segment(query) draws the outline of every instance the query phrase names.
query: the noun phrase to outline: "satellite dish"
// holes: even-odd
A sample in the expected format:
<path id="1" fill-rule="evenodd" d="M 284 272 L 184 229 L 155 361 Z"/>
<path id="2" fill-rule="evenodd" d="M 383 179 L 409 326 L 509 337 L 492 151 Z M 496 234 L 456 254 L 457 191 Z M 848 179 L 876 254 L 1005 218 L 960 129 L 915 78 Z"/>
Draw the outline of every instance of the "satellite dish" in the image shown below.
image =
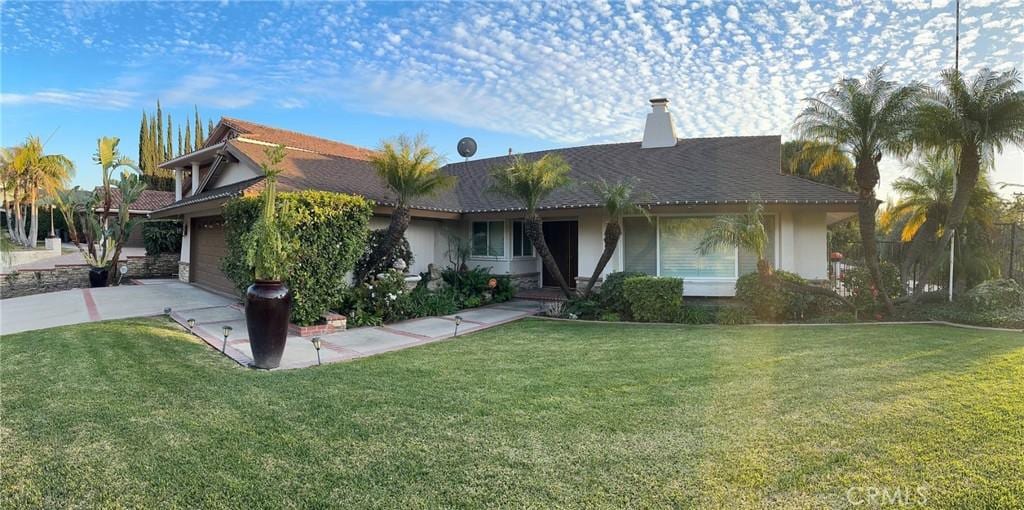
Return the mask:
<path id="1" fill-rule="evenodd" d="M 465 158 L 471 157 L 476 153 L 477 147 L 477 143 L 473 138 L 469 137 L 465 137 L 460 139 L 457 145 L 457 150 L 460 155 Z"/>

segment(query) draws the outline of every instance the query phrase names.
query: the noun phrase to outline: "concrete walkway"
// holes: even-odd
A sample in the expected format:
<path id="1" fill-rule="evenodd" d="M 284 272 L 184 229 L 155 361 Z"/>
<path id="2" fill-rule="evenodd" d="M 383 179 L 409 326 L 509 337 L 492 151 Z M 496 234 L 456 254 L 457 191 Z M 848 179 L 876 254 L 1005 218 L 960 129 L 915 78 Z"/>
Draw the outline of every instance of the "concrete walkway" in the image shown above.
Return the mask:
<path id="1" fill-rule="evenodd" d="M 163 280 L 140 280 L 145 285 L 125 285 L 114 287 L 69 290 L 0 300 L 0 334 L 9 334 L 52 327 L 103 320 L 160 315 L 167 306 L 173 309 L 192 309 L 204 307 L 220 307 L 231 305 L 234 301 L 173 279 Z"/>
<path id="2" fill-rule="evenodd" d="M 321 336 L 322 341 L 320 359 L 323 364 L 347 361 L 386 352 L 395 351 L 448 339 L 455 335 L 456 315 L 463 319 L 457 330 L 459 335 L 482 330 L 535 314 L 544 306 L 537 301 L 515 300 L 509 302 L 462 311 L 452 315 L 415 319 L 378 327 L 363 327 Z M 179 308 L 172 312 L 172 318 L 187 329 L 187 319 L 195 319 L 194 334 L 241 365 L 248 366 L 253 362 L 243 310 L 240 303 L 228 306 L 199 307 L 191 310 Z M 317 354 L 309 338 L 289 336 L 279 370 L 317 366 Z M 225 345 L 223 334 L 224 325 L 232 328 Z"/>

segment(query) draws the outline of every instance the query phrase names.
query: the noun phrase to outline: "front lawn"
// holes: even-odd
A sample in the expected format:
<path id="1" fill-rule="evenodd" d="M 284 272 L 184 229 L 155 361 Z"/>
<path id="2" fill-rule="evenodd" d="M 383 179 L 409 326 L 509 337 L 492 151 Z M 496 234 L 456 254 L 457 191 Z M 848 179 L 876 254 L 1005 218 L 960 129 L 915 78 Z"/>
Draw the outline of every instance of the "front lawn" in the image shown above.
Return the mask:
<path id="1" fill-rule="evenodd" d="M 931 507 L 1021 507 L 1024 498 L 1024 335 L 923 325 L 834 327 L 686 327 L 575 323 L 528 320 L 448 341 L 344 364 L 270 373 L 242 369 L 159 319 L 88 324 L 3 337 L 0 344 L 2 507 L 130 506 L 227 507 L 593 507 L 793 507 L 850 506 L 875 494 L 900 494 Z"/>

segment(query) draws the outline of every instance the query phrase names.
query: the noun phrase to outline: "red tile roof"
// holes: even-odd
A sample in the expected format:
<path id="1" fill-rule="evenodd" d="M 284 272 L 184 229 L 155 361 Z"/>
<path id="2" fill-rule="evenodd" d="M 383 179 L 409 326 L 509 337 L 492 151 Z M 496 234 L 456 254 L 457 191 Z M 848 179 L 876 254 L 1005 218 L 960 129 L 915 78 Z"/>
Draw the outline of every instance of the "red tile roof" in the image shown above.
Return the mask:
<path id="1" fill-rule="evenodd" d="M 373 151 L 369 149 L 314 136 L 233 118 L 222 117 L 221 123 L 231 128 L 238 133 L 240 137 L 275 144 L 282 144 L 288 147 L 306 150 L 320 154 L 345 157 L 362 160 L 368 160 Z"/>
<path id="2" fill-rule="evenodd" d="M 174 192 L 151 190 L 144 190 L 136 201 L 129 205 L 129 209 L 133 211 L 138 211 L 151 212 L 169 205 L 175 201 Z M 121 199 L 120 190 L 116 188 L 111 188 L 111 206 L 112 210 L 116 209 L 120 207 Z M 103 193 L 102 187 L 95 187 L 94 193 L 99 194 Z"/>

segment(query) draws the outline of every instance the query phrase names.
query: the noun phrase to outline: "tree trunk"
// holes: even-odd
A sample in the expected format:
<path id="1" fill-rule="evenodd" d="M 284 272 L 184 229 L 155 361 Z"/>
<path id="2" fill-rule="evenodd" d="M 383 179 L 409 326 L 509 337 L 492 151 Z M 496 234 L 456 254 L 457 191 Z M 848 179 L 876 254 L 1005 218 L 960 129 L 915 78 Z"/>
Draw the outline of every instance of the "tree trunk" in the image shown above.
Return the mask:
<path id="1" fill-rule="evenodd" d="M 760 258 L 757 262 L 757 268 L 759 275 L 763 278 L 767 278 L 773 276 L 773 270 L 770 263 L 766 259 Z"/>
<path id="2" fill-rule="evenodd" d="M 900 268 L 901 280 L 906 284 L 910 279 L 913 273 L 913 268 L 926 252 L 930 245 L 934 240 L 939 227 L 941 225 L 937 214 L 928 211 L 925 222 L 921 225 L 914 237 L 901 263 Z M 917 282 L 913 282 L 916 290 Z"/>
<path id="3" fill-rule="evenodd" d="M 944 223 L 945 230 L 936 247 L 936 255 L 947 252 L 955 231 L 960 226 L 979 178 L 980 172 L 980 156 L 977 146 L 970 145 L 962 148 L 960 155 L 954 196 Z M 915 292 L 910 301 L 916 303 L 922 294 L 923 280 L 933 273 L 943 261 L 943 257 L 938 256 L 931 258 L 919 276 L 919 280 L 915 285 Z"/>
<path id="4" fill-rule="evenodd" d="M 38 233 L 38 213 L 39 211 L 37 201 L 37 197 L 34 193 L 31 202 L 31 225 L 27 239 L 29 247 L 35 247 L 37 243 Z"/>
<path id="5" fill-rule="evenodd" d="M 555 278 L 559 286 L 567 298 L 573 298 L 573 293 L 564 278 L 548 248 L 544 239 L 541 220 L 535 213 L 528 213 L 524 221 L 524 229 L 525 233 L 533 245 L 535 250 L 542 260 L 545 267 Z"/>
<path id="6" fill-rule="evenodd" d="M 607 264 L 610 260 L 617 246 L 621 233 L 621 227 L 618 222 L 610 221 L 606 223 L 604 234 L 604 249 L 595 269 L 583 293 L 584 296 L 589 296 L 598 279 L 603 272 Z"/>
<path id="7" fill-rule="evenodd" d="M 893 303 L 882 280 L 879 259 L 875 226 L 878 203 L 876 199 L 874 189 L 879 179 L 877 164 L 880 157 L 874 160 L 859 161 L 855 175 L 859 190 L 858 216 L 865 261 L 876 289 L 882 297 L 887 313 L 892 316 L 895 311 Z"/>
<path id="8" fill-rule="evenodd" d="M 387 232 L 382 243 L 372 249 L 371 260 L 381 260 L 388 256 L 402 240 L 411 220 L 411 215 L 408 207 L 400 205 L 393 210 Z M 360 274 L 354 274 L 353 283 L 358 284 L 366 280 L 372 269 L 372 264 L 367 266 Z"/>

